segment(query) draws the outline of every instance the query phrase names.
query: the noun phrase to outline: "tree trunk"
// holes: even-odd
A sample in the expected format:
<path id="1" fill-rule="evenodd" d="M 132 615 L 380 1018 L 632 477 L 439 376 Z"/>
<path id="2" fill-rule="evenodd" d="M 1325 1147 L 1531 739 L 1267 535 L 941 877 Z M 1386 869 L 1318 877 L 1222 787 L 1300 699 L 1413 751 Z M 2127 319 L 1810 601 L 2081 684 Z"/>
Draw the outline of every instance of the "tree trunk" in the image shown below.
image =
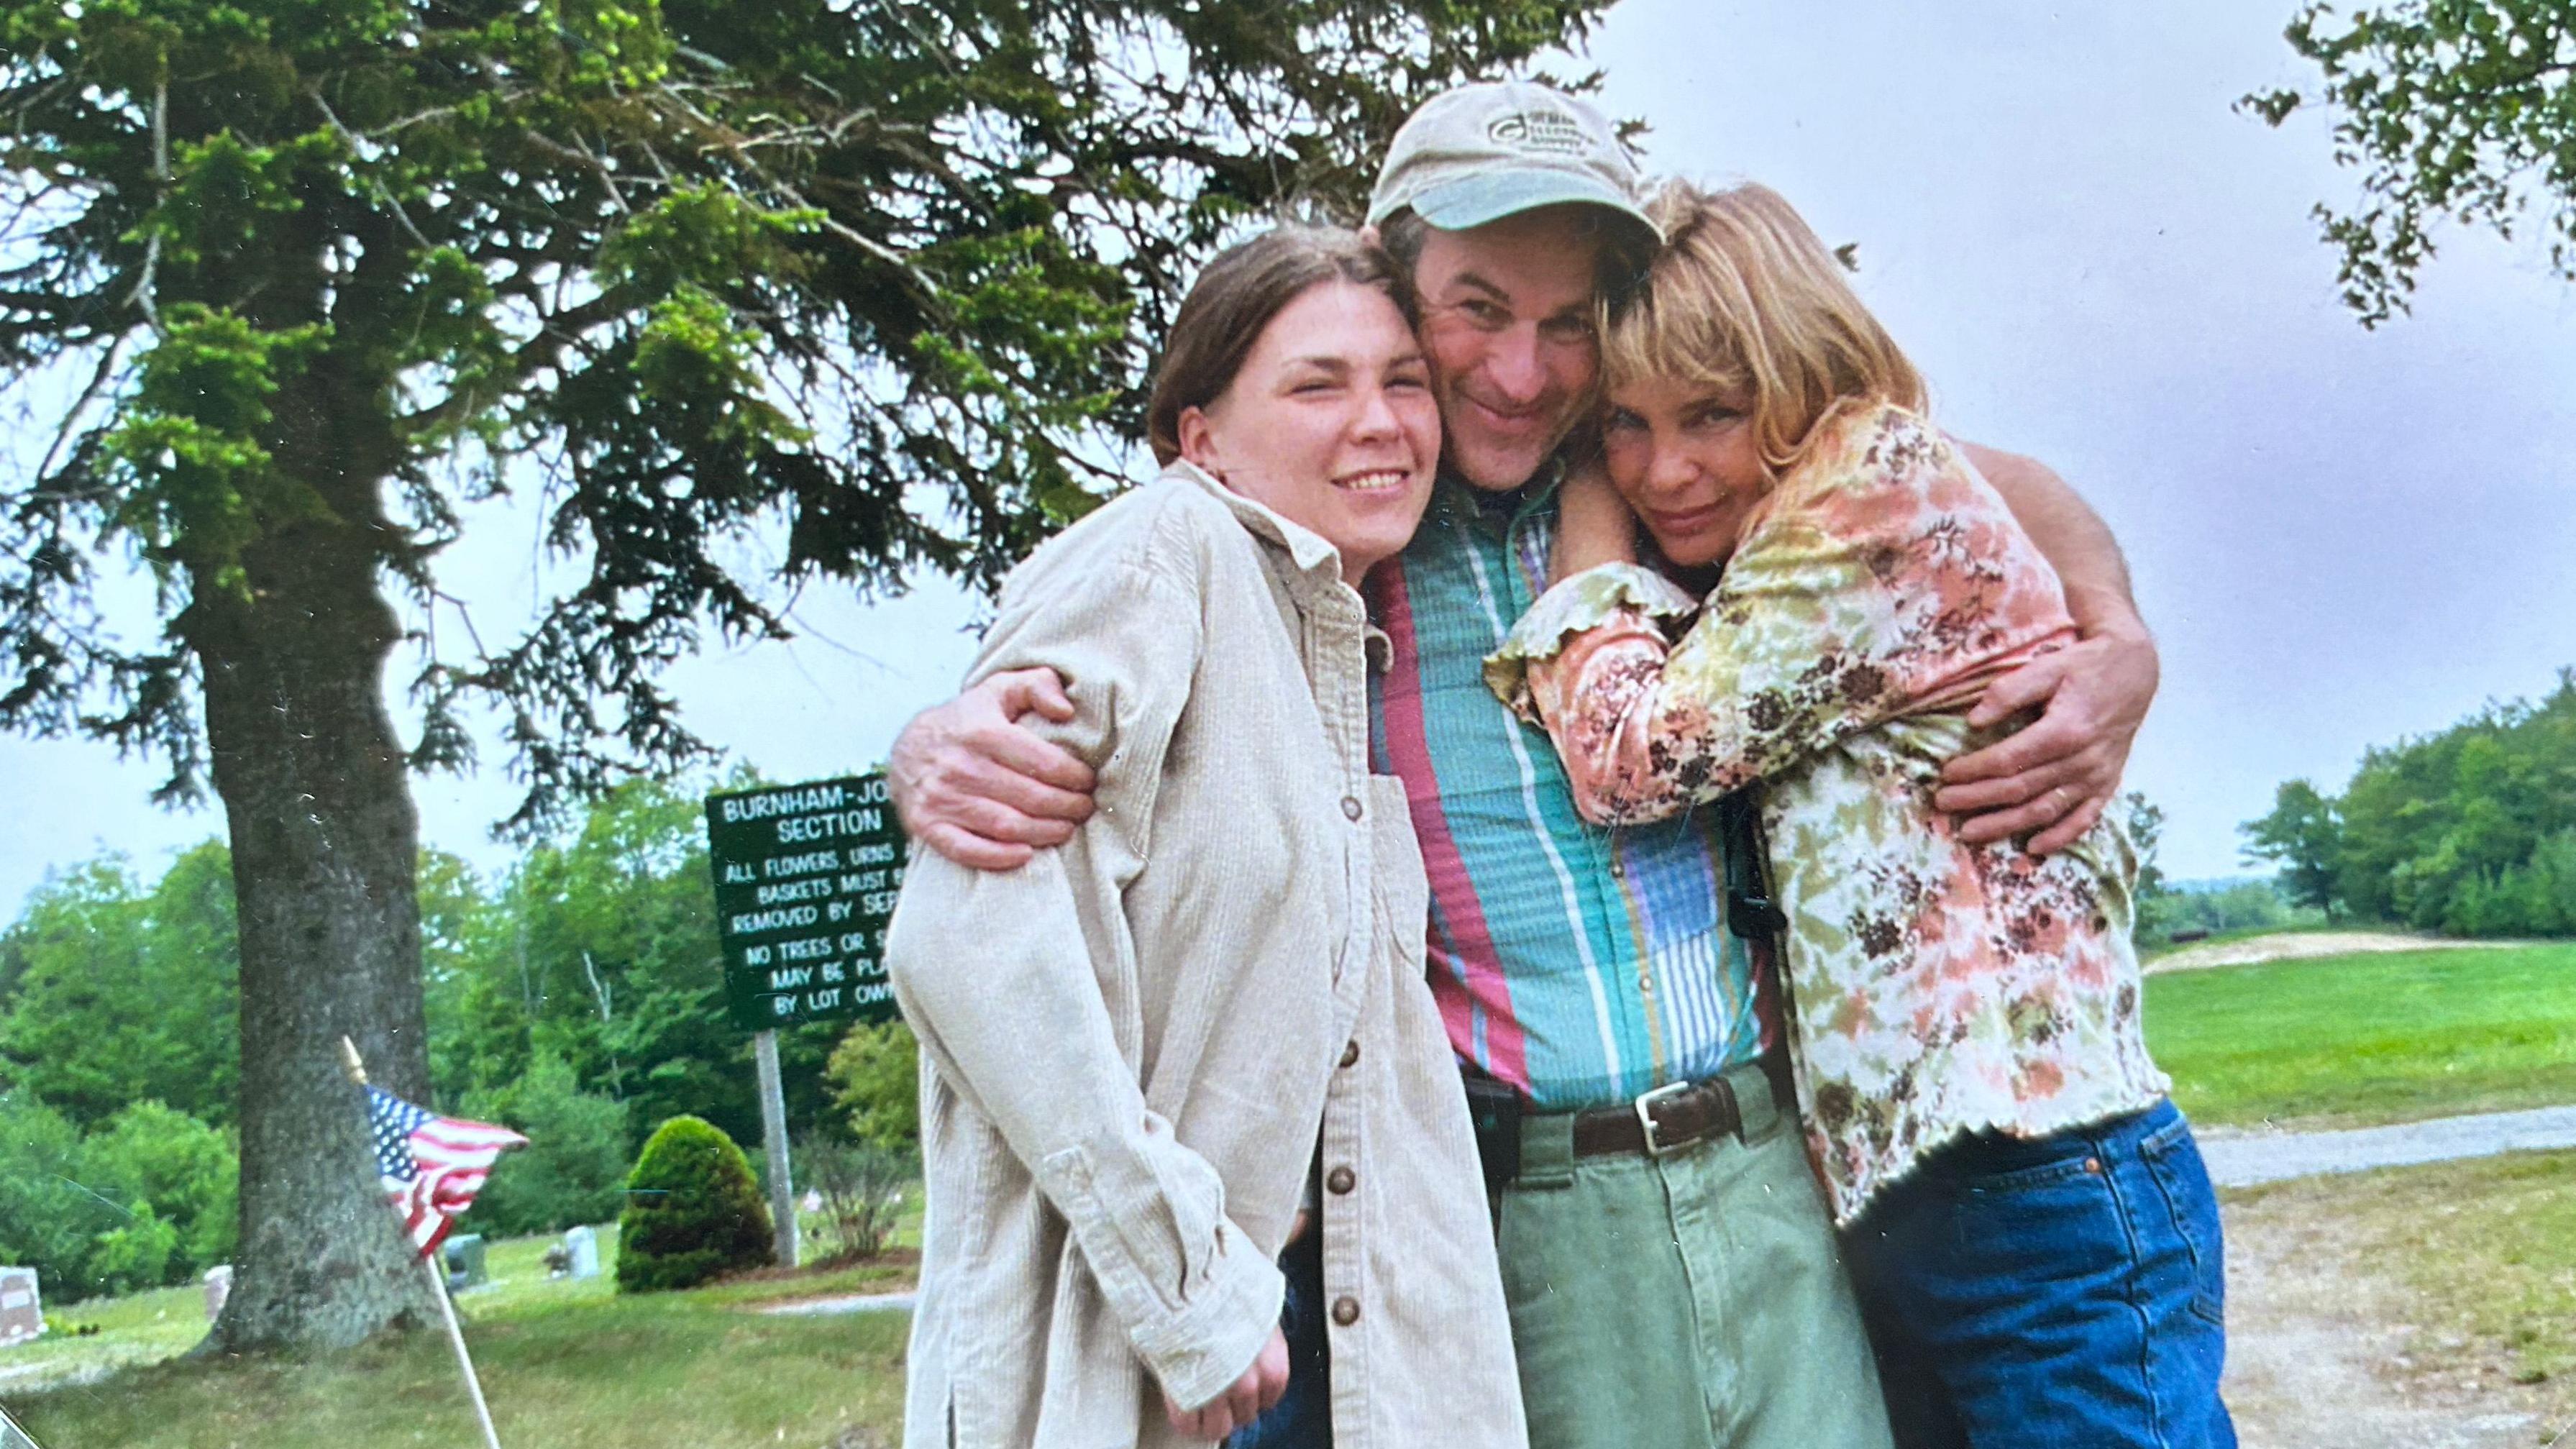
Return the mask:
<path id="1" fill-rule="evenodd" d="M 437 1307 L 380 1188 L 360 1094 L 344 1076 L 337 1044 L 344 1033 L 358 1045 L 375 1084 L 426 1106 L 429 1087 L 416 886 L 418 832 L 403 752 L 381 697 L 384 666 L 401 629 L 380 587 L 376 482 L 343 476 L 324 491 L 337 516 L 273 528 L 243 556 L 248 598 L 203 575 L 178 625 L 202 664 L 212 775 L 229 823 L 241 938 L 241 1227 L 233 1290 L 206 1346 L 211 1353 L 337 1347 L 436 1320 Z"/>

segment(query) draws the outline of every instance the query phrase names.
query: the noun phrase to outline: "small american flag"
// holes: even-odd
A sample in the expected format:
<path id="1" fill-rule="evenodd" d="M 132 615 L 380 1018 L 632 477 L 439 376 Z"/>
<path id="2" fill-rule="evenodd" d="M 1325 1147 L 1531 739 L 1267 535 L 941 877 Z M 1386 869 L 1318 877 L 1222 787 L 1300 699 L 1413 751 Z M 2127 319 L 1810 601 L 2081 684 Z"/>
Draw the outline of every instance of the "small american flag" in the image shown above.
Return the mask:
<path id="1" fill-rule="evenodd" d="M 422 1257 L 432 1253 L 448 1233 L 455 1217 L 468 1208 L 503 1150 L 527 1144 L 526 1138 L 506 1128 L 459 1119 L 440 1117 L 371 1085 L 366 1087 L 369 1121 L 385 1192 L 394 1208 L 404 1216 L 406 1231 Z"/>

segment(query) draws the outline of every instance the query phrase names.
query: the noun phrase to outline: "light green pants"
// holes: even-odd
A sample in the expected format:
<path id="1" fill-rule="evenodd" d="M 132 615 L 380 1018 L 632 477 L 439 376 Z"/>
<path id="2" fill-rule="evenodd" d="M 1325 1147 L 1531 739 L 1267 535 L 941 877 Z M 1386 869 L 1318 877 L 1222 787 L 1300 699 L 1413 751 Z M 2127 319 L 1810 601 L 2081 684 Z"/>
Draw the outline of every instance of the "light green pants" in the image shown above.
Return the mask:
<path id="1" fill-rule="evenodd" d="M 1533 1449 L 1887 1449 L 1892 1442 L 1870 1352 L 1824 1207 L 1795 1129 L 1794 1114 L 1779 1110 L 1759 1069 L 1746 1066 L 1727 1074 L 1745 1111 L 1745 1139 L 1718 1138 L 1656 1160 L 1637 1154 L 1573 1158 L 1570 1115 L 1526 1118 L 1521 1175 L 1500 1199 L 1498 1244 Z"/>

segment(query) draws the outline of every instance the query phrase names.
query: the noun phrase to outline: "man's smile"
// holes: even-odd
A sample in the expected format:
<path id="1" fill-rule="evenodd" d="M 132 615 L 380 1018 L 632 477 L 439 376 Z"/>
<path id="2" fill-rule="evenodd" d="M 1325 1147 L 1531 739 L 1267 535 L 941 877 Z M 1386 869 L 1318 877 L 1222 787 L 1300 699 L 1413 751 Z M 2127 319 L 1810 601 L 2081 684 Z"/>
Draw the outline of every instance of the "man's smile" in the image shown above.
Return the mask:
<path id="1" fill-rule="evenodd" d="M 1493 431 L 1515 433 L 1544 429 L 1555 420 L 1559 410 L 1536 404 L 1515 408 L 1497 407 L 1462 391 L 1458 396 L 1462 402 L 1475 409 L 1484 425 Z"/>

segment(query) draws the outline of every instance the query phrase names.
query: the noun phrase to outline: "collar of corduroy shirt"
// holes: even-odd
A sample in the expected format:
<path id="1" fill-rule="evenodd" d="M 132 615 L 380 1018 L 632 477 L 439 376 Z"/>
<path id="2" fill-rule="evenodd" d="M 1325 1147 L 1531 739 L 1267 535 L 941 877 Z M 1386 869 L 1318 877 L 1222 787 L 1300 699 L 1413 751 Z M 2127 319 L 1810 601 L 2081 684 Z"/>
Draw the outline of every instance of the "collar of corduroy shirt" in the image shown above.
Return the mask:
<path id="1" fill-rule="evenodd" d="M 1340 554 L 1335 546 L 1316 532 L 1251 498 L 1234 491 L 1206 471 L 1186 461 L 1174 461 L 1165 471 L 1187 478 L 1220 499 L 1254 537 L 1286 553 L 1294 567 L 1286 579 L 1302 608 L 1313 612 L 1324 598 L 1334 599 L 1362 611 L 1366 657 L 1372 671 L 1382 673 L 1391 665 L 1392 642 L 1373 620 L 1365 620 L 1365 606 L 1358 594 L 1342 581 Z"/>

